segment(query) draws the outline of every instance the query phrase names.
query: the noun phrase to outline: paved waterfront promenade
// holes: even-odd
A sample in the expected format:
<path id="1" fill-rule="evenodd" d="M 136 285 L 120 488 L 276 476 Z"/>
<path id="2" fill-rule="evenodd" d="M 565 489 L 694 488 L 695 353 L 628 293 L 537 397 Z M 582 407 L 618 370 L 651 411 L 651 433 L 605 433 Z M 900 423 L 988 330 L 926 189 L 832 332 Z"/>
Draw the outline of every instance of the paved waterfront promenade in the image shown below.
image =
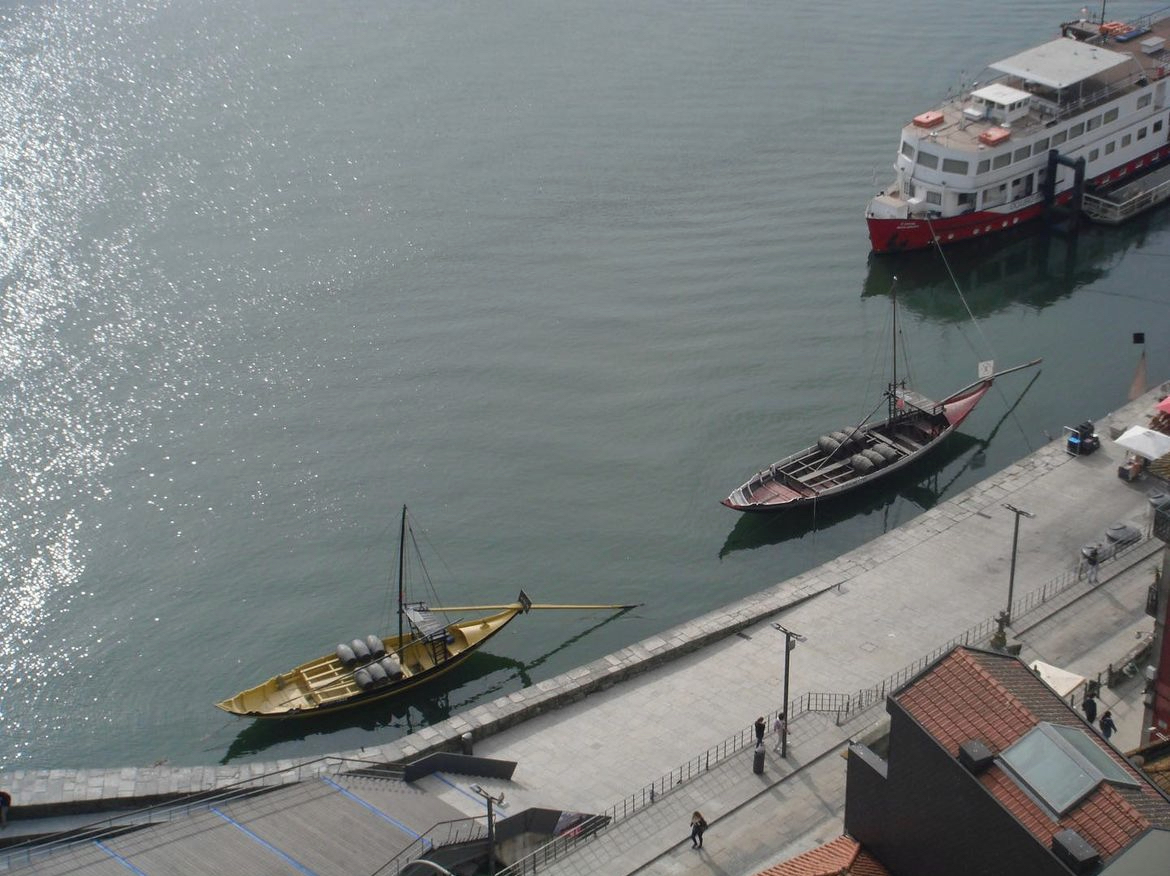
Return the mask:
<path id="1" fill-rule="evenodd" d="M 783 637 L 770 626 L 776 620 L 808 638 L 791 655 L 792 696 L 805 692 L 850 693 L 879 683 L 997 614 L 1005 605 L 1015 515 L 1002 506 L 1006 501 L 1037 515 L 1021 521 L 1015 583 L 1017 605 L 1039 588 L 1071 575 L 1082 543 L 1101 540 L 1106 527 L 1123 520 L 1147 528 L 1149 483 L 1123 483 L 1115 472 L 1125 453 L 1109 439 L 1111 429 L 1147 422 L 1162 391 L 1150 393 L 1097 423 L 1103 448 L 1090 457 L 1070 457 L 1058 440 L 908 524 L 823 566 L 576 670 L 476 708 L 386 746 L 345 753 L 361 760 L 401 761 L 435 749 L 454 749 L 464 731 L 475 735 L 475 754 L 518 762 L 512 781 L 479 783 L 508 797 L 500 818 L 532 806 L 602 812 L 781 706 Z M 745 873 L 839 834 L 844 778 L 840 747 L 883 717 L 881 704 L 840 726 L 829 716 L 806 713 L 793 722 L 787 762 L 770 753 L 763 775 L 754 774 L 746 752 L 663 795 L 650 807 L 618 824 L 552 869 L 549 873 Z M 1011 639 L 1024 645 L 1023 654 L 1093 675 L 1124 659 L 1154 622 L 1141 612 L 1158 545 L 1150 543 L 1103 565 L 1100 588 L 1077 582 L 1062 595 L 1027 613 L 1017 607 Z M 267 763 L 190 769 L 159 767 L 115 770 L 10 772 L 0 779 L 14 796 L 15 815 L 55 815 L 102 806 L 128 807 L 140 799 L 225 785 L 275 768 Z M 483 801 L 468 789 L 474 778 L 438 774 L 419 783 L 454 811 L 482 815 Z M 1135 745 L 1139 727 L 1133 703 L 1141 688 L 1137 683 L 1101 698 L 1120 718 L 1119 747 Z M 690 810 L 700 808 L 713 825 L 701 854 L 685 842 Z"/>

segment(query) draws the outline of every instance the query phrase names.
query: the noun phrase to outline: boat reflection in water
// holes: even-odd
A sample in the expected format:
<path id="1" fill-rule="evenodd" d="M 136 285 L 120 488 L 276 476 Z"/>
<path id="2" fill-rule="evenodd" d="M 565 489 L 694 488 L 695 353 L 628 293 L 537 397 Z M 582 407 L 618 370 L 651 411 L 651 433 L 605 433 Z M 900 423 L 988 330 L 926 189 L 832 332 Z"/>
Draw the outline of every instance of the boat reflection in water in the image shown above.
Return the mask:
<path id="1" fill-rule="evenodd" d="M 1102 280 L 1129 250 L 1143 247 L 1150 235 L 1170 226 L 1170 213 L 1162 212 L 1140 217 L 1125 226 L 1106 228 L 1083 223 L 1080 232 L 1067 236 L 1034 229 L 1021 231 L 938 250 L 870 256 L 862 293 L 863 297 L 889 295 L 893 278 L 897 276 L 899 306 L 924 318 L 940 323 L 955 323 L 988 316 L 1021 304 L 1040 311 L 1070 296 L 1076 289 Z M 963 294 L 956 294 L 956 284 Z"/>
<path id="2" fill-rule="evenodd" d="M 721 559 L 736 551 L 749 550 L 799 539 L 836 527 L 831 552 L 836 556 L 904 524 L 922 511 L 928 510 L 948 497 L 953 488 L 964 488 L 975 480 L 971 475 L 985 464 L 986 451 L 1003 425 L 1008 422 L 1029 390 L 1039 379 L 1041 372 L 1037 371 L 986 436 L 982 439 L 959 432 L 954 433 L 930 453 L 903 470 L 859 490 L 847 499 L 817 504 L 782 515 L 742 514 L 728 535 L 719 553 Z"/>
<path id="3" fill-rule="evenodd" d="M 219 762 L 225 764 L 235 760 L 254 758 L 264 752 L 270 758 L 286 756 L 280 749 L 287 745 L 301 757 L 309 747 L 321 754 L 357 749 L 372 744 L 368 733 L 379 732 L 375 744 L 388 742 L 442 722 L 455 714 L 499 695 L 532 685 L 531 673 L 559 653 L 632 610 L 625 609 L 608 616 L 541 655 L 526 662 L 481 651 L 475 653 L 425 689 L 331 714 L 288 721 L 252 720 L 230 743 Z M 318 736 L 322 737 L 318 746 L 304 746 L 303 741 Z"/>

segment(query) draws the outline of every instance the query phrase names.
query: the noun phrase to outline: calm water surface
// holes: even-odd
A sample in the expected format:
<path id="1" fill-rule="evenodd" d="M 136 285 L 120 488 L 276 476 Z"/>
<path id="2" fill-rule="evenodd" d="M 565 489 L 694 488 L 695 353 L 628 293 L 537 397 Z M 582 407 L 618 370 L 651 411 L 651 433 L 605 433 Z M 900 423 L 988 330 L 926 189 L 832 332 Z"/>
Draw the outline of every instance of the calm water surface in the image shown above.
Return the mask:
<path id="1" fill-rule="evenodd" d="M 573 667 L 805 570 L 901 523 L 1033 450 L 1067 425 L 1123 404 L 1138 356 L 1130 333 L 1145 330 L 1151 375 L 1165 377 L 1170 213 L 1159 212 L 1121 230 L 1089 230 L 1073 247 L 1031 236 L 952 254 L 950 272 L 935 253 L 871 262 L 863 219 L 865 200 L 888 179 L 900 125 L 991 62 L 1049 37 L 1080 8 L 1068 3 L 1008 4 L 869 3 L 468 2 L 4 2 L 0 11 L 0 260 L 0 478 L 0 764 L 16 768 L 200 762 L 309 754 L 377 743 Z M 226 718 L 212 702 L 378 626 L 385 617 L 398 511 L 405 502 L 442 560 L 431 563 L 441 594 L 458 603 L 510 601 L 522 587 L 538 601 L 644 602 L 624 616 L 525 616 L 432 694 L 326 721 L 270 726 Z M 979 357 L 1004 366 L 1043 355 L 1043 371 L 1005 378 L 933 463 L 852 507 L 796 521 L 736 517 L 717 502 L 754 469 L 869 411 L 877 399 L 895 273 L 916 385 L 938 395 L 971 381 Z M 1115 3 L 1111 18 L 1148 9 Z"/>

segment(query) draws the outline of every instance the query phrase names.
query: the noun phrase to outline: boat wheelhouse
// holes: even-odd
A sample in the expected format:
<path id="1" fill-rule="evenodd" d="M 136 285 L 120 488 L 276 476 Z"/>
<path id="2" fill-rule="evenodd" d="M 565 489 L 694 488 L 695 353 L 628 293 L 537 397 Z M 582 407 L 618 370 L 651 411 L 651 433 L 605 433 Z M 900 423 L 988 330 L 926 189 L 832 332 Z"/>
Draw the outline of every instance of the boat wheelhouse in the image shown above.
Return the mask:
<path id="1" fill-rule="evenodd" d="M 1079 20 L 1062 25 L 1060 37 L 991 65 L 994 80 L 973 86 L 936 109 L 918 114 L 903 128 L 893 183 L 870 201 L 866 214 L 873 251 L 883 253 L 943 245 L 1004 231 L 1039 217 L 1052 207 L 1080 208 L 1079 199 L 1085 187 L 1112 185 L 1170 158 L 1170 111 L 1167 106 L 1167 70 L 1170 66 L 1170 6 L 1130 23 Z"/>

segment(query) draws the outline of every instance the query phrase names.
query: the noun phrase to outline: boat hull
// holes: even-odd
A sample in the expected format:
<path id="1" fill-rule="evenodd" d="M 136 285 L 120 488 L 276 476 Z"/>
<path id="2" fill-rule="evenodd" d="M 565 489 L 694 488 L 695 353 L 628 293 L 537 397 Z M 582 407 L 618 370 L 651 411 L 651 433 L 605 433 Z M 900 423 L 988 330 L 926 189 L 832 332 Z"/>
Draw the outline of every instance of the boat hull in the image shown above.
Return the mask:
<path id="1" fill-rule="evenodd" d="M 846 454 L 826 450 L 818 444 L 788 456 L 756 474 L 722 501 L 723 505 L 734 510 L 749 513 L 778 513 L 795 511 L 817 503 L 837 499 L 890 476 L 922 458 L 946 439 L 968 416 L 993 384 L 988 379 L 954 394 L 938 404 L 913 408 L 882 422 L 859 428 L 849 436 L 852 449 Z M 864 471 L 854 465 L 854 451 L 875 450 L 880 446 L 890 448 L 885 452 L 897 452 L 897 457 L 870 471 Z"/>
<path id="2" fill-rule="evenodd" d="M 326 715 L 404 694 L 456 668 L 525 609 L 523 603 L 518 602 L 492 615 L 447 625 L 445 640 L 428 640 L 407 635 L 401 644 L 397 635 L 382 638 L 386 652 L 400 655 L 402 674 L 400 679 L 363 689 L 355 678 L 356 671 L 370 665 L 368 661 L 347 668 L 335 654 L 316 658 L 216 704 L 218 708 L 238 716 L 258 718 L 294 718 Z"/>
<path id="3" fill-rule="evenodd" d="M 1081 196 L 1144 171 L 1170 156 L 1165 130 L 1166 64 L 1163 45 L 1170 39 L 1170 6 L 1127 22 L 1121 36 L 1111 23 L 1086 16 L 1060 24 L 1059 36 L 989 65 L 991 79 L 969 84 L 901 127 L 891 184 L 870 200 L 865 216 L 874 253 L 900 252 L 953 244 L 1003 232 L 1031 222 L 1061 205 L 1060 222 L 1074 223 L 1082 207 Z"/>
<path id="4" fill-rule="evenodd" d="M 902 252 L 922 249 L 937 245 L 946 245 L 991 236 L 1033 222 L 1042 216 L 1044 207 L 1038 203 L 1014 212 L 1004 213 L 985 211 L 968 213 L 960 216 L 932 219 L 890 219 L 866 217 L 872 250 L 880 254 Z"/>
<path id="5" fill-rule="evenodd" d="M 977 211 L 956 216 L 927 218 L 888 218 L 867 214 L 868 231 L 873 252 L 881 254 L 903 252 L 985 238 L 1029 224 L 1043 217 L 1045 208 L 1042 202 L 1032 201 L 1018 209 L 1006 211 Z M 1087 190 L 1116 187 L 1136 176 L 1149 173 L 1170 161 L 1170 144 L 1102 174 L 1087 182 Z M 1055 198 L 1058 205 L 1067 206 L 1071 200 L 1071 193 L 1065 192 Z"/>

